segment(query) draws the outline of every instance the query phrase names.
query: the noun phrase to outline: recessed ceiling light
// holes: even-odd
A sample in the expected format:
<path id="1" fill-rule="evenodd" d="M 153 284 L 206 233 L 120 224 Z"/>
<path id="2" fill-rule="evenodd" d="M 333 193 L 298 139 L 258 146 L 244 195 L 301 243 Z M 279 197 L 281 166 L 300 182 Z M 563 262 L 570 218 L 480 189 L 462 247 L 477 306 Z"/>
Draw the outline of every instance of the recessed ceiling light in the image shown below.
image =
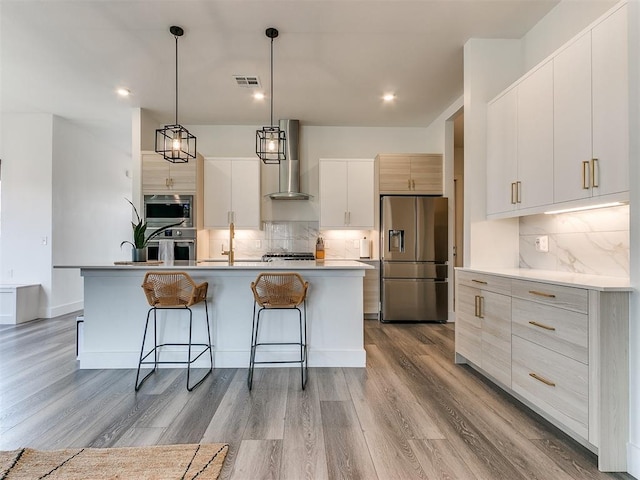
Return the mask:
<path id="1" fill-rule="evenodd" d="M 116 91 L 119 96 L 126 97 L 130 96 L 131 94 L 130 90 L 126 88 L 118 88 Z"/>
<path id="2" fill-rule="evenodd" d="M 265 94 L 262 92 L 255 92 L 253 95 L 254 99 L 259 100 L 263 100 L 265 98 Z"/>
<path id="3" fill-rule="evenodd" d="M 394 100 L 395 100 L 396 96 L 392 93 L 388 93 L 383 95 L 383 100 L 386 102 L 390 102 Z"/>

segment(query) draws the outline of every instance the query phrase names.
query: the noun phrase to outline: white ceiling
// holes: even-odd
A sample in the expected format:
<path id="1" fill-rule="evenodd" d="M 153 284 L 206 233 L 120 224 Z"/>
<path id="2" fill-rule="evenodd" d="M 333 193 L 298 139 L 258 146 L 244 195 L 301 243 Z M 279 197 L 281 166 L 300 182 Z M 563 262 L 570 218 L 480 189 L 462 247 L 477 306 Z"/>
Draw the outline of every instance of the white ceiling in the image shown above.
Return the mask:
<path id="1" fill-rule="evenodd" d="M 233 75 L 258 75 L 269 94 L 269 41 L 264 32 L 270 25 L 279 29 L 281 35 L 274 40 L 274 118 L 298 118 L 304 125 L 427 126 L 463 92 L 463 44 L 470 38 L 520 38 L 559 1 L 555 0 L 345 0 L 341 1 L 323 0 L 0 0 L 0 27 L 2 110 L 10 112 L 49 112 L 69 118 L 101 122 L 130 117 L 130 106 L 147 108 L 162 123 L 174 123 L 175 40 L 168 30 L 170 25 L 183 26 L 185 34 L 179 41 L 179 123 L 188 124 L 260 125 L 269 123 L 269 100 L 258 102 L 251 97 L 252 90 L 237 87 Z M 114 92 L 119 85 L 129 88 L 133 94 L 128 100 L 117 97 Z M 398 97 L 393 105 L 382 104 L 381 95 L 393 91 Z"/>

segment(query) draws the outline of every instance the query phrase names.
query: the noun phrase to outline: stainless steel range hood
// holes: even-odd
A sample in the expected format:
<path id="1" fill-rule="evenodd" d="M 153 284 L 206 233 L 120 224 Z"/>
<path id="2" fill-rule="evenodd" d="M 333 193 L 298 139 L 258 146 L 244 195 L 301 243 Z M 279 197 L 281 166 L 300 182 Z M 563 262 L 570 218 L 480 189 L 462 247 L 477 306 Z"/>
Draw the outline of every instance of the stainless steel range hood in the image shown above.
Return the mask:
<path id="1" fill-rule="evenodd" d="M 300 169 L 299 146 L 299 120 L 284 119 L 279 121 L 279 128 L 285 131 L 286 145 L 286 160 L 279 163 L 279 191 L 266 195 L 273 200 L 309 200 L 312 196 L 308 194 L 300 192 Z"/>

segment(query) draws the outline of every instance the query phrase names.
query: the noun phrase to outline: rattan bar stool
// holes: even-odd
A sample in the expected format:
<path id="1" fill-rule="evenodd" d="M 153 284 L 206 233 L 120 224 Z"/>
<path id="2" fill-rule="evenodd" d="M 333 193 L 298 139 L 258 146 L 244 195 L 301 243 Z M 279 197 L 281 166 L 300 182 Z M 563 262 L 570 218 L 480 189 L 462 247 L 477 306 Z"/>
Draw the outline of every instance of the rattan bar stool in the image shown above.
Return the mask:
<path id="1" fill-rule="evenodd" d="M 255 282 L 250 283 L 254 298 L 251 351 L 250 355 L 250 363 L 248 377 L 248 386 L 251 391 L 255 364 L 294 363 L 300 363 L 302 388 L 304 390 L 308 376 L 306 332 L 307 328 L 306 301 L 306 296 L 309 284 L 297 273 L 260 273 Z M 259 335 L 261 315 L 266 310 L 298 310 L 300 342 L 259 342 Z M 264 361 L 255 361 L 257 347 L 264 345 L 300 345 L 300 360 Z M 298 307 L 303 306 L 303 311 Z"/>
<path id="2" fill-rule="evenodd" d="M 147 272 L 144 278 L 142 286 L 148 302 L 151 307 L 148 311 L 142 342 L 140 357 L 136 378 L 135 390 L 137 391 L 148 377 L 155 372 L 159 364 L 187 364 L 187 390 L 190 391 L 203 382 L 213 369 L 213 360 L 207 302 L 208 282 L 196 284 L 186 272 L 172 272 Z M 166 343 L 158 344 L 157 310 L 187 310 L 189 314 L 189 334 L 188 343 Z M 193 319 L 193 313 L 191 307 L 200 303 L 204 303 L 208 343 L 192 343 Z M 190 382 L 191 364 L 208 351 L 209 352 L 210 362 L 210 367 L 206 374 L 198 382 L 191 386 Z M 166 346 L 188 346 L 188 355 L 186 361 L 159 361 L 161 348 Z M 154 342 L 153 347 L 148 353 L 144 353 L 151 312 L 153 312 Z M 153 369 L 139 381 L 141 365 L 153 365 Z M 192 347 L 202 347 L 196 356 L 192 358 Z M 154 360 L 145 360 L 152 354 Z"/>

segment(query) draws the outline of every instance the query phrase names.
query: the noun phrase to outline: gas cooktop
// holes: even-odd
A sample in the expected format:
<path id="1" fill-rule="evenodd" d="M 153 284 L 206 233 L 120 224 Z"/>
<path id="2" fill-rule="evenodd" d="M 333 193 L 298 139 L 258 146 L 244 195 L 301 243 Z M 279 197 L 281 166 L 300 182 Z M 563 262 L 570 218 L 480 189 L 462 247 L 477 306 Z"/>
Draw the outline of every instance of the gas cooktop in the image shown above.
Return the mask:
<path id="1" fill-rule="evenodd" d="M 262 257 L 262 261 L 285 260 L 315 260 L 314 253 L 310 252 L 266 252 Z"/>

